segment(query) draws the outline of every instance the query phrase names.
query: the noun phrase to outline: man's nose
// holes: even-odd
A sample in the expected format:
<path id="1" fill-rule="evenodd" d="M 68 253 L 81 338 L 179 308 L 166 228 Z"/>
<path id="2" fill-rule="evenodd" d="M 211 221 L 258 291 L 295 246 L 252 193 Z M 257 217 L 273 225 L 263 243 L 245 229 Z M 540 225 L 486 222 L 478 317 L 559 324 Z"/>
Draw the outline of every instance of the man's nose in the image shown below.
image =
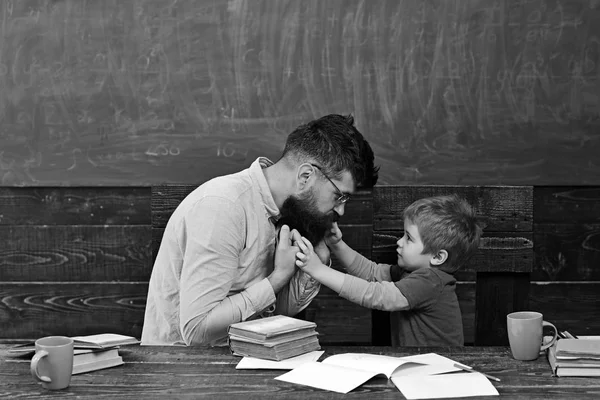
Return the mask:
<path id="1" fill-rule="evenodd" d="M 344 215 L 345 207 L 345 203 L 342 203 L 337 205 L 332 209 L 340 216 L 342 216 Z"/>

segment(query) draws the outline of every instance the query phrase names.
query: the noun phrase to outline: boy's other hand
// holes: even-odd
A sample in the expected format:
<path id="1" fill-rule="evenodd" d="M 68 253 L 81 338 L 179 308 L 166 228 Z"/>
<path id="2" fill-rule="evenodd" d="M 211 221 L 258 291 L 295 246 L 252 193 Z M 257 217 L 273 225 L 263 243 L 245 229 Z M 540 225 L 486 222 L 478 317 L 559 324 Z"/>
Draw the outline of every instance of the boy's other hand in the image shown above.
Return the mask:
<path id="1" fill-rule="evenodd" d="M 303 237 L 302 236 L 302 241 L 299 245 L 300 251 L 296 253 L 296 265 L 303 270 L 309 274 L 319 268 L 324 267 L 324 265 L 316 254 L 314 250 L 313 246 L 309 240 Z"/>
<path id="2" fill-rule="evenodd" d="M 326 245 L 330 247 L 333 246 L 337 245 L 342 239 L 342 233 L 338 226 L 337 222 L 333 222 L 332 226 L 325 236 L 324 240 Z"/>

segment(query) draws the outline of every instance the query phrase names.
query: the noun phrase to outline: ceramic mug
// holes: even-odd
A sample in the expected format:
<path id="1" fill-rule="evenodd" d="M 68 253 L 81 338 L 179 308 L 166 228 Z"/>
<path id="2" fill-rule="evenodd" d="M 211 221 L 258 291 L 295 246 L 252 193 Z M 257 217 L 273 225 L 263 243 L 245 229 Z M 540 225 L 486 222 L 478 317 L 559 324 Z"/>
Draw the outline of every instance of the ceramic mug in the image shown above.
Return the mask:
<path id="1" fill-rule="evenodd" d="M 513 357 L 517 360 L 534 360 L 538 358 L 540 351 L 544 350 L 551 346 L 557 339 L 557 329 L 552 323 L 544 321 L 542 313 L 530 311 L 523 311 L 519 312 L 514 312 L 507 315 L 507 329 L 510 346 Z M 552 340 L 543 345 L 543 327 L 550 327 L 555 331 Z"/>
<path id="2" fill-rule="evenodd" d="M 42 382 L 43 388 L 54 390 L 63 389 L 69 386 L 72 374 L 73 367 L 74 347 L 73 339 L 63 336 L 49 336 L 36 340 L 35 345 L 36 352 L 31 361 L 30 368 L 32 376 L 37 380 Z"/>

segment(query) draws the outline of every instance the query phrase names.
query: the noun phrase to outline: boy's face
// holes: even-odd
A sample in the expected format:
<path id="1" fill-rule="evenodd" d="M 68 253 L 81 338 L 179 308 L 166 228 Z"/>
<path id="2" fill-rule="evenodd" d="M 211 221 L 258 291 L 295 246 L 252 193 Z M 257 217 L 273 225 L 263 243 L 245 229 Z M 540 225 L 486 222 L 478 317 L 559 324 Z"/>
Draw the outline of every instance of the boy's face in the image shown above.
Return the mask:
<path id="1" fill-rule="evenodd" d="M 419 233 L 418 227 L 406 219 L 404 222 L 404 235 L 397 241 L 398 249 L 397 247 L 398 259 L 397 264 L 404 269 L 411 272 L 420 268 L 428 268 L 433 255 L 429 254 L 422 254 L 424 246 Z"/>

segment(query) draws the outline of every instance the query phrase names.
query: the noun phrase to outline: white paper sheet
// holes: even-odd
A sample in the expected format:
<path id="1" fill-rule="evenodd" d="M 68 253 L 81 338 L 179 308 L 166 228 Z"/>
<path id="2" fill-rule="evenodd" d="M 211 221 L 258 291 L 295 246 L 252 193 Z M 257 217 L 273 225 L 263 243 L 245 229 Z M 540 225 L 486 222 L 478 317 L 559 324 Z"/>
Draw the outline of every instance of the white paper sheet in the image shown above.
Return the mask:
<path id="1" fill-rule="evenodd" d="M 419 399 L 450 398 L 460 397 L 487 396 L 499 395 L 498 391 L 488 379 L 482 374 L 475 372 L 471 372 L 424 376 L 393 376 L 391 379 L 394 384 L 408 400 Z"/>
<path id="2" fill-rule="evenodd" d="M 267 360 L 250 357 L 245 357 L 237 364 L 236 369 L 272 369 L 291 370 L 307 362 L 312 362 L 317 361 L 324 351 L 313 351 L 294 357 L 280 361 Z"/>
<path id="3" fill-rule="evenodd" d="M 342 367 L 335 365 L 331 365 L 319 362 L 308 362 L 274 379 L 304 385 L 345 394 L 349 392 L 375 376 L 380 374 L 374 372 Z M 382 377 L 385 374 L 381 373 Z"/>

